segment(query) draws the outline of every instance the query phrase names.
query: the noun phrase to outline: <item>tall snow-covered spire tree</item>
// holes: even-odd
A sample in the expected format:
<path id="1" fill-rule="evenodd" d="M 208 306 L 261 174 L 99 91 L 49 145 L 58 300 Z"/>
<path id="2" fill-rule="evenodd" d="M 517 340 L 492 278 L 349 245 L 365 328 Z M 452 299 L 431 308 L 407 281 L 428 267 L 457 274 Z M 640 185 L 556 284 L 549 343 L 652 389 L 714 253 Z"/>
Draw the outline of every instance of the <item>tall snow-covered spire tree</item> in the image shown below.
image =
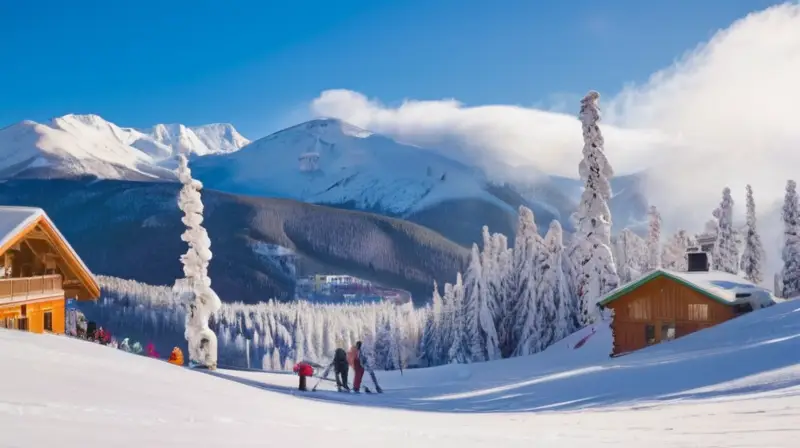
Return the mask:
<path id="1" fill-rule="evenodd" d="M 648 213 L 648 217 L 649 225 L 647 239 L 647 266 L 646 270 L 649 272 L 661 268 L 661 231 L 662 219 L 660 214 L 655 206 L 650 206 Z"/>
<path id="2" fill-rule="evenodd" d="M 746 227 L 745 242 L 740 265 L 742 271 L 747 279 L 756 284 L 760 284 L 764 279 L 763 271 L 764 251 L 760 236 L 757 231 L 756 214 L 753 191 L 751 185 L 747 185 L 746 190 Z"/>
<path id="3" fill-rule="evenodd" d="M 576 232 L 570 254 L 575 279 L 573 283 L 582 309 L 581 321 L 585 325 L 599 318 L 597 302 L 604 294 L 616 288 L 620 282 L 610 247 L 611 215 L 608 205 L 611 195 L 610 179 L 614 172 L 604 153 L 604 140 L 598 124 L 600 117 L 598 102 L 599 94 L 591 90 L 581 101 L 580 118 L 582 125 L 584 143 L 582 160 L 579 165 L 579 173 L 585 184 L 578 210 L 574 216 L 576 223 Z"/>
<path id="4" fill-rule="evenodd" d="M 179 296 L 181 301 L 187 305 L 188 309 L 186 320 L 185 336 L 188 343 L 189 358 L 191 362 L 211 368 L 217 368 L 217 337 L 209 327 L 209 318 L 221 308 L 221 301 L 211 286 L 211 281 L 208 275 L 208 265 L 212 257 L 210 238 L 202 225 L 203 219 L 203 205 L 201 195 L 202 183 L 193 179 L 185 155 L 179 154 L 177 174 L 183 186 L 179 193 L 178 206 L 184 213 L 182 220 L 186 228 L 180 238 L 189 245 L 187 252 L 180 257 L 185 278 L 177 280 L 173 289 Z"/>
<path id="5" fill-rule="evenodd" d="M 782 217 L 784 224 L 784 246 L 782 252 L 783 267 L 781 272 L 782 288 L 781 295 L 785 298 L 794 298 L 800 295 L 800 203 L 796 189 L 798 184 L 793 180 L 788 180 L 786 188 L 785 200 L 782 211 Z"/>
<path id="6" fill-rule="evenodd" d="M 712 256 L 712 269 L 730 273 L 737 274 L 739 269 L 739 263 L 738 250 L 735 239 L 733 224 L 733 210 L 734 202 L 732 198 L 730 188 L 726 187 L 723 190 L 722 200 L 719 207 L 715 210 L 714 215 L 718 223 L 718 229 L 717 236 L 714 247 L 714 256 Z"/>

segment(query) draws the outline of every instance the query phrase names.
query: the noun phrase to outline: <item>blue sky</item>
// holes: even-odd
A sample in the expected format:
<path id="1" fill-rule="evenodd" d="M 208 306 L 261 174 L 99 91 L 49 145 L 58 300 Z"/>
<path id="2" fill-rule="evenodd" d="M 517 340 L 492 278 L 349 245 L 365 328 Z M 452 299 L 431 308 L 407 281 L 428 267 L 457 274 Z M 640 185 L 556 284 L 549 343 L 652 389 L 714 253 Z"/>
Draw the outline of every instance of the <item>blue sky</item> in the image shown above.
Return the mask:
<path id="1" fill-rule="evenodd" d="M 192 125 L 214 122 L 231 122 L 248 138 L 256 138 L 307 118 L 309 102 L 323 90 L 337 88 L 353 89 L 392 105 L 406 98 L 429 99 L 455 98 L 469 105 L 496 103 L 527 105 L 557 104 L 559 98 L 594 88 L 612 95 L 629 82 L 640 82 L 736 19 L 777 2 L 757 0 L 511 0 L 490 2 L 475 0 L 415 0 L 265 1 L 141 0 L 135 1 L 0 1 L 0 127 L 24 119 L 42 121 L 68 113 L 94 113 L 123 126 L 145 127 L 157 123 L 179 122 Z"/>

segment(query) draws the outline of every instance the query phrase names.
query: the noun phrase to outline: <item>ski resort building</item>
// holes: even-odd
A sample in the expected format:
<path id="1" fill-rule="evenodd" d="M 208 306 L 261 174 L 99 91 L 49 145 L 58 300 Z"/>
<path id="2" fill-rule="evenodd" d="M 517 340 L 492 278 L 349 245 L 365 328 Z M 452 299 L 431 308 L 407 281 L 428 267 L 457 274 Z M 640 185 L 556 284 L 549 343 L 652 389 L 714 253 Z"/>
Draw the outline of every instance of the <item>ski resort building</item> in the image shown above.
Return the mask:
<path id="1" fill-rule="evenodd" d="M 99 287 L 93 275 L 42 209 L 27 207 L 0 207 L 0 327 L 40 333 L 65 333 L 65 299 L 94 300 L 100 296 Z"/>
<path id="2" fill-rule="evenodd" d="M 738 276 L 725 272 L 709 271 L 707 253 L 701 251 L 687 253 L 689 268 L 688 272 L 677 272 L 658 269 L 639 279 L 615 289 L 602 298 L 598 305 L 602 308 L 614 310 L 611 325 L 614 342 L 612 356 L 625 354 L 651 345 L 681 337 L 706 328 L 714 326 L 747 312 L 774 304 L 776 299 L 770 292 Z"/>

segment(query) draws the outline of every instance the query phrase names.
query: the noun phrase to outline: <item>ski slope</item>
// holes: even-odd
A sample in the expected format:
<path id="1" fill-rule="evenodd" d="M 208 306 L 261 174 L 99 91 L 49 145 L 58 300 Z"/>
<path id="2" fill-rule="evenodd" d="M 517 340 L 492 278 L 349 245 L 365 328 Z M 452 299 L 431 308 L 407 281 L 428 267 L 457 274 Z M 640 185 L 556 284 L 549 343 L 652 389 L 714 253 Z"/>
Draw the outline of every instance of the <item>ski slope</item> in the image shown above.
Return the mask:
<path id="1" fill-rule="evenodd" d="M 386 394 L 345 394 L 332 391 L 330 382 L 323 382 L 319 392 L 296 392 L 296 377 L 286 374 L 221 370 L 211 373 L 194 371 L 97 345 L 65 338 L 0 330 L 0 353 L 5 381 L 0 382 L 0 445 L 81 447 L 268 446 L 292 443 L 310 447 L 335 444 L 352 447 L 479 447 L 494 446 L 527 447 L 695 447 L 725 446 L 775 448 L 796 446 L 800 430 L 800 302 L 792 301 L 761 310 L 706 331 L 619 358 L 607 358 L 611 335 L 602 324 L 580 349 L 572 348 L 585 334 L 576 334 L 538 355 L 472 365 L 455 365 L 400 372 L 377 372 Z"/>

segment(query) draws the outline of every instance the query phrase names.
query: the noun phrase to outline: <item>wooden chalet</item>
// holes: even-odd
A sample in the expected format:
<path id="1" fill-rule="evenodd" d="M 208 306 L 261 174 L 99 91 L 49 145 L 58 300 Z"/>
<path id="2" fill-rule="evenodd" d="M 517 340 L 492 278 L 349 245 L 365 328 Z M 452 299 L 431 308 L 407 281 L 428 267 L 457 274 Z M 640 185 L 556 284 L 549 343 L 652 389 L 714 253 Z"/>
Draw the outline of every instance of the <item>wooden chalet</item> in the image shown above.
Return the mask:
<path id="1" fill-rule="evenodd" d="M 721 323 L 754 309 L 769 306 L 775 303 L 775 297 L 768 291 L 738 276 L 724 272 L 708 271 L 708 257 L 705 252 L 688 252 L 689 272 L 677 272 L 660 269 L 647 274 L 642 278 L 619 287 L 602 298 L 598 304 L 602 308 L 612 309 L 614 313 L 611 325 L 614 342 L 612 356 L 622 355 L 651 345 L 681 337 Z"/>
<path id="2" fill-rule="evenodd" d="M 29 207 L 10 207 L 0 206 L 0 327 L 40 333 L 65 333 L 65 302 L 67 298 L 81 300 L 96 300 L 100 294 L 99 287 L 93 275 L 42 209 Z"/>

